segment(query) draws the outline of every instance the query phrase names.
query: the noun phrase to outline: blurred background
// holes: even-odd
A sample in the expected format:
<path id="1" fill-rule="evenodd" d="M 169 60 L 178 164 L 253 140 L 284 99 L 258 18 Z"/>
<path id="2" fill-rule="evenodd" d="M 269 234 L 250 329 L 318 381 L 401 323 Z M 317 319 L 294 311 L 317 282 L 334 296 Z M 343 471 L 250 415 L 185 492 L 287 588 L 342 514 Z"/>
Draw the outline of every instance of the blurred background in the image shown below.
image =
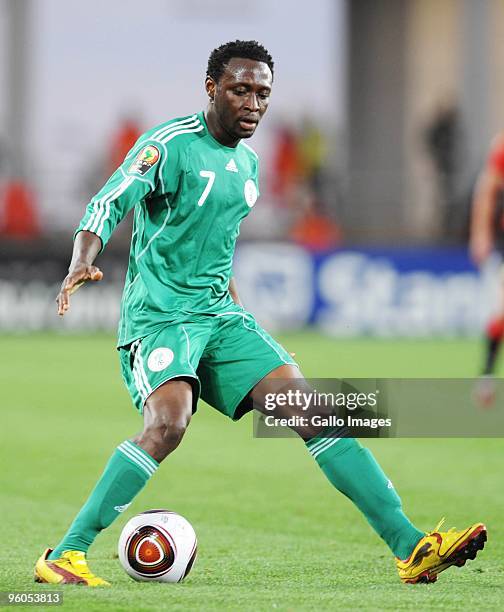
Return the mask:
<path id="1" fill-rule="evenodd" d="M 68 265 L 73 231 L 88 201 L 117 166 L 140 133 L 158 123 L 205 108 L 204 77 L 209 51 L 227 40 L 256 38 L 270 50 L 277 66 L 270 109 L 251 144 L 261 157 L 261 198 L 242 228 L 235 269 L 244 302 L 270 330 L 315 327 L 332 336 L 472 336 L 480 331 L 495 300 L 496 263 L 480 274 L 466 256 L 471 197 L 477 175 L 484 163 L 492 136 L 501 129 L 504 104 L 504 42 L 499 25 L 504 22 L 504 0 L 314 0 L 296 3 L 295 12 L 289 0 L 257 0 L 246 7 L 232 0 L 118 0 L 75 2 L 56 0 L 0 0 L 0 330 L 28 331 L 46 329 L 115 329 L 130 237 L 128 222 L 119 228 L 99 262 L 106 275 L 104 282 L 81 292 L 63 321 L 55 316 L 54 297 Z"/>

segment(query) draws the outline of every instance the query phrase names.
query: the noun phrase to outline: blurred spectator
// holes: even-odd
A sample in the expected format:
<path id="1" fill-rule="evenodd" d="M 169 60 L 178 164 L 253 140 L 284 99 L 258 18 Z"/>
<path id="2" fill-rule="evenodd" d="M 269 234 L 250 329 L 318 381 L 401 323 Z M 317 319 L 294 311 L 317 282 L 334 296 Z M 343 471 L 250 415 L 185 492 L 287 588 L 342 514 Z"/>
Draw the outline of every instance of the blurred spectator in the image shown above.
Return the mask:
<path id="1" fill-rule="evenodd" d="M 30 239 L 40 237 L 40 224 L 34 195 L 30 188 L 20 179 L 8 179 L 0 195 L 0 212 L 1 210 L 0 234 L 7 237 L 21 239 Z"/>
<path id="2" fill-rule="evenodd" d="M 271 188 L 272 194 L 278 198 L 280 204 L 284 205 L 289 203 L 286 199 L 290 198 L 292 191 L 300 180 L 303 174 L 297 134 L 294 130 L 287 126 L 282 126 L 277 131 L 274 143 L 273 166 L 272 170 L 273 182 Z"/>
<path id="3" fill-rule="evenodd" d="M 453 235 L 454 229 L 460 227 L 460 216 L 457 209 L 457 182 L 460 166 L 463 137 L 460 114 L 457 105 L 451 101 L 444 101 L 439 104 L 425 130 L 424 139 L 437 175 L 438 189 L 443 210 L 443 227 L 447 235 Z"/>
<path id="4" fill-rule="evenodd" d="M 285 125 L 277 130 L 274 146 L 271 193 L 277 205 L 286 210 L 288 218 L 287 227 L 290 228 L 285 236 L 313 251 L 326 251 L 341 243 L 341 230 L 326 209 L 325 195 L 327 191 L 325 168 L 327 153 L 327 144 L 323 133 L 311 118 L 305 117 L 301 123 L 301 128 L 297 131 Z"/>
<path id="5" fill-rule="evenodd" d="M 314 252 L 321 252 L 329 250 L 338 246 L 341 242 L 342 235 L 340 227 L 325 213 L 320 201 L 316 197 L 314 193 L 308 190 L 305 195 L 303 205 L 299 211 L 299 216 L 292 226 L 290 232 L 290 238 L 296 243 Z"/>
<path id="6" fill-rule="evenodd" d="M 123 163 L 124 159 L 129 151 L 134 145 L 142 133 L 142 129 L 136 119 L 131 116 L 125 116 L 120 122 L 118 128 L 112 137 L 107 162 L 106 179 Z"/>
<path id="7" fill-rule="evenodd" d="M 327 145 L 323 134 L 311 118 L 306 117 L 303 121 L 299 141 L 299 145 L 302 168 L 305 178 L 318 200 L 322 200 L 323 196 L 324 166 L 326 161 L 327 151 Z"/>

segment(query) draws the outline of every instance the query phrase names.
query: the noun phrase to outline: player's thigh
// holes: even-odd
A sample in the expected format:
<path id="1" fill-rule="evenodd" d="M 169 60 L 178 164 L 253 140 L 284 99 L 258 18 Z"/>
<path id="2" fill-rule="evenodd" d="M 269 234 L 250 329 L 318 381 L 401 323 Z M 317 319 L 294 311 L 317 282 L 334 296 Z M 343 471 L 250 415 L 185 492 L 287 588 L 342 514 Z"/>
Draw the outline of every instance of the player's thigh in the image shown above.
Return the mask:
<path id="1" fill-rule="evenodd" d="M 304 394 L 311 393 L 313 390 L 304 378 L 298 366 L 285 364 L 276 368 L 270 372 L 255 385 L 250 394 L 254 404 L 255 408 L 264 413 L 268 414 L 268 409 L 264 408 L 267 395 L 274 393 L 286 393 L 299 391 Z M 279 406 L 278 411 L 280 416 L 285 417 L 291 415 L 290 408 L 290 404 L 283 406 Z"/>
<path id="2" fill-rule="evenodd" d="M 251 314 L 244 312 L 242 313 L 218 317 L 212 336 L 202 357 L 197 371 L 201 382 L 201 396 L 205 401 L 230 418 L 237 419 L 253 408 L 249 395 L 258 382 L 271 372 L 284 365 L 298 367 L 291 355 L 257 323 Z"/>
<path id="3" fill-rule="evenodd" d="M 120 349 L 121 373 L 134 405 L 142 414 L 147 400 L 158 389 L 167 382 L 174 379 L 183 379 L 191 384 L 193 393 L 193 408 L 195 412 L 200 389 L 198 377 L 196 371 L 197 365 L 210 335 L 211 327 L 204 323 L 168 323 L 162 328 L 142 338 L 135 341 L 129 346 Z"/>

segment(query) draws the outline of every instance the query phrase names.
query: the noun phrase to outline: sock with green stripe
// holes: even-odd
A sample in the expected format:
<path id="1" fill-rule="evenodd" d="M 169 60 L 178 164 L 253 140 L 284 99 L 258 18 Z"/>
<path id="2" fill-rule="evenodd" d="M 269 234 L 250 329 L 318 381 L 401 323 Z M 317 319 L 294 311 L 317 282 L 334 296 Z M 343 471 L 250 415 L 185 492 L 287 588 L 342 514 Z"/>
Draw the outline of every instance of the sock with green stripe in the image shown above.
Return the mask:
<path id="1" fill-rule="evenodd" d="M 67 550 L 76 550 L 86 552 L 98 534 L 112 523 L 130 504 L 156 470 L 159 465 L 152 457 L 136 444 L 128 440 L 118 446 L 107 464 L 103 473 L 84 505 L 79 512 L 62 540 L 48 558 L 53 560 L 61 557 L 62 553 Z"/>
<path id="2" fill-rule="evenodd" d="M 391 482 L 382 470 L 370 451 L 353 438 L 335 438 L 318 436 L 306 442 L 308 449 L 332 485 L 351 500 L 364 515 L 374 530 L 387 544 L 395 556 L 403 560 L 408 558 L 418 542 L 425 535 L 411 523 L 402 510 L 401 501 Z"/>

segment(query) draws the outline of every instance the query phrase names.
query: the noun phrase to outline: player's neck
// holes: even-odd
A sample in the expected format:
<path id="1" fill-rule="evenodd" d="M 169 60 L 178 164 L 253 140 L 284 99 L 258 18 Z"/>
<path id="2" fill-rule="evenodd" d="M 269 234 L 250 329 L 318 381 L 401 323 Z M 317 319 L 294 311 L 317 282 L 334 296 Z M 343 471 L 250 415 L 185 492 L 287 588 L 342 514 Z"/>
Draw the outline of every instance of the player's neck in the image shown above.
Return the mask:
<path id="1" fill-rule="evenodd" d="M 205 113 L 205 119 L 208 130 L 215 140 L 224 146 L 234 148 L 237 146 L 240 140 L 226 131 L 221 124 L 211 104 L 209 105 Z"/>

